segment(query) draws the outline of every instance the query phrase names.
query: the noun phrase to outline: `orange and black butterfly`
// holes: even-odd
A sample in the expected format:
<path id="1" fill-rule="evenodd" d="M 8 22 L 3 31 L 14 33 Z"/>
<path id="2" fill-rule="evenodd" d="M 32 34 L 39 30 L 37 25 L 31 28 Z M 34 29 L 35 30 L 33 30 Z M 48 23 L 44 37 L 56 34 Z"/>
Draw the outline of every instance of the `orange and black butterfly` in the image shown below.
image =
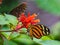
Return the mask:
<path id="1" fill-rule="evenodd" d="M 46 26 L 39 24 L 36 25 L 33 25 L 29 27 L 29 31 L 28 32 L 31 38 L 33 39 L 34 36 L 36 38 L 39 39 L 43 36 L 49 35 L 50 33 L 49 27 L 48 29 Z"/>
<path id="2" fill-rule="evenodd" d="M 15 15 L 13 16 L 19 17 L 20 14 L 25 12 L 27 6 L 26 3 L 23 3 L 19 5 L 10 12 L 10 14 Z"/>

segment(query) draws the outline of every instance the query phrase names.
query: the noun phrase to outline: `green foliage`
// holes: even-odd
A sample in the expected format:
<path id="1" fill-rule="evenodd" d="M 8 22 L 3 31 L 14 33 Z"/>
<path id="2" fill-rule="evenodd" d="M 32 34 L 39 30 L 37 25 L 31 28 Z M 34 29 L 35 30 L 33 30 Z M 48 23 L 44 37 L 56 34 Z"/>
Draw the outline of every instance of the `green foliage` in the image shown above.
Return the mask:
<path id="1" fill-rule="evenodd" d="M 60 22 L 56 22 L 58 23 L 52 25 L 51 30 L 51 35 L 54 39 L 59 40 L 60 40 Z"/>
<path id="2" fill-rule="evenodd" d="M 4 45 L 19 45 L 17 44 L 12 41 L 5 39 L 4 41 Z"/>
<path id="3" fill-rule="evenodd" d="M 3 44 L 4 41 L 2 36 L 0 34 L 0 45 L 4 45 Z"/>
<path id="4" fill-rule="evenodd" d="M 8 13 L 14 8 L 18 5 L 20 0 L 3 0 L 2 5 L 0 5 L 0 13 L 2 12 L 6 13 L 4 12 Z"/>
<path id="5" fill-rule="evenodd" d="M 48 36 L 43 36 L 42 38 L 38 39 L 34 38 L 34 41 L 42 45 L 60 45 L 60 41 L 53 40 Z"/>
<path id="6" fill-rule="evenodd" d="M 38 5 L 38 7 L 39 7 L 45 10 L 55 14 L 59 14 L 57 15 L 60 16 L 60 0 L 36 0 L 36 1 Z"/>
<path id="7" fill-rule="evenodd" d="M 60 45 L 60 41 L 52 40 L 47 40 L 39 42 L 43 45 Z"/>
<path id="8" fill-rule="evenodd" d="M 16 17 L 9 14 L 0 14 L 0 25 L 7 25 L 11 24 L 15 26 L 16 26 L 18 22 Z"/>
<path id="9" fill-rule="evenodd" d="M 0 25 L 10 24 L 8 22 L 8 20 L 7 22 L 2 14 L 0 14 Z"/>
<path id="10" fill-rule="evenodd" d="M 3 31 L 9 31 L 11 29 L 6 25 L 5 25 L 0 29 Z M 1 32 L 7 39 L 11 33 L 12 32 Z"/>
<path id="11" fill-rule="evenodd" d="M 52 40 L 49 36 L 44 36 L 39 39 L 33 38 L 34 41 L 40 44 L 42 43 L 40 43 L 41 41 Z"/>
<path id="12" fill-rule="evenodd" d="M 22 30 L 23 33 L 26 33 L 28 31 L 26 30 L 28 29 L 24 28 L 19 29 Z"/>
<path id="13" fill-rule="evenodd" d="M 44 36 L 40 39 L 45 40 L 53 40 L 48 36 Z"/>
<path id="14" fill-rule="evenodd" d="M 5 44 L 13 45 L 11 44 L 16 45 L 60 45 L 60 41 L 53 40 L 51 39 L 47 36 L 45 36 L 40 39 L 36 39 L 36 38 L 33 40 L 31 40 L 31 39 L 28 35 L 22 34 L 21 35 L 14 38 L 10 40 L 5 40 L 4 44 L 7 45 Z M 47 40 L 43 40 L 42 38 L 46 39 L 47 37 Z"/>
<path id="15" fill-rule="evenodd" d="M 32 40 L 31 39 L 28 35 L 22 34 L 21 35 L 16 37 L 17 38 L 15 38 L 11 40 L 21 45 L 41 45 L 37 43 Z"/>
<path id="16" fill-rule="evenodd" d="M 17 32 L 13 32 L 10 36 L 10 39 L 12 39 L 20 35 L 21 34 Z M 9 36 L 9 35 L 8 34 L 8 36 Z"/>
<path id="17" fill-rule="evenodd" d="M 14 25 L 15 28 L 18 22 L 17 18 L 16 17 L 9 14 L 0 14 L 0 23 L 1 27 L 0 30 L 4 31 L 8 31 L 12 30 L 11 27 L 12 29 Z M 1 32 L 7 39 L 11 33 L 12 32 Z"/>
<path id="18" fill-rule="evenodd" d="M 11 24 L 16 26 L 18 21 L 17 22 L 17 18 L 9 14 L 5 14 L 5 17 L 7 21 Z"/>

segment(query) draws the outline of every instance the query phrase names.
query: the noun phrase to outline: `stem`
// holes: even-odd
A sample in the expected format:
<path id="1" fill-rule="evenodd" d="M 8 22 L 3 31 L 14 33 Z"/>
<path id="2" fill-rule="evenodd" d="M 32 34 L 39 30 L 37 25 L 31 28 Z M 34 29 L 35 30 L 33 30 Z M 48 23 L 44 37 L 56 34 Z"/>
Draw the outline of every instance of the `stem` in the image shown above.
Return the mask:
<path id="1" fill-rule="evenodd" d="M 0 34 L 1 39 L 2 37 L 2 41 L 3 43 L 4 39 L 1 33 Z"/>
<path id="2" fill-rule="evenodd" d="M 18 29 L 12 30 L 5 31 L 1 30 L 0 31 L 1 32 L 18 32 L 16 31 L 20 29 L 19 27 Z"/>
<path id="3" fill-rule="evenodd" d="M 16 32 L 15 30 L 11 30 L 7 31 L 0 30 L 0 32 L 13 32 L 11 31 Z"/>

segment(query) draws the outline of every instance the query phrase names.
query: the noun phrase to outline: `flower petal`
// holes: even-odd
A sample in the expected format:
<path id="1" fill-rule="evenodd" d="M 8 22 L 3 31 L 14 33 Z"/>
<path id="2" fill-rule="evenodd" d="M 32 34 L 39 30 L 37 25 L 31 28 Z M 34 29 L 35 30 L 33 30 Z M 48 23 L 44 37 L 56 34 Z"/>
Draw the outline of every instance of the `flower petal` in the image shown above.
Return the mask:
<path id="1" fill-rule="evenodd" d="M 34 14 L 26 18 L 28 19 L 24 20 L 27 22 L 31 22 L 31 20 L 34 20 L 37 15 L 34 13 Z"/>
<path id="2" fill-rule="evenodd" d="M 26 17 L 23 12 L 20 17 L 17 19 L 22 22 L 26 19 Z"/>

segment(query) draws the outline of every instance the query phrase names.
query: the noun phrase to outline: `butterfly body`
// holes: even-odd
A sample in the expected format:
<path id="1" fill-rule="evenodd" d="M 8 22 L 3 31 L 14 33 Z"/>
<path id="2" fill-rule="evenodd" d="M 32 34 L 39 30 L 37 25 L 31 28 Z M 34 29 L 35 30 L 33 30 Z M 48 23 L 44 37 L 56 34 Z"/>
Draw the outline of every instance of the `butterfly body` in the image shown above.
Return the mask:
<path id="1" fill-rule="evenodd" d="M 49 27 L 48 29 L 46 26 L 39 24 L 35 25 L 32 25 L 30 28 L 29 33 L 30 37 L 34 38 L 32 37 L 34 37 L 38 39 L 39 39 L 43 36 L 49 35 L 50 33 Z"/>

